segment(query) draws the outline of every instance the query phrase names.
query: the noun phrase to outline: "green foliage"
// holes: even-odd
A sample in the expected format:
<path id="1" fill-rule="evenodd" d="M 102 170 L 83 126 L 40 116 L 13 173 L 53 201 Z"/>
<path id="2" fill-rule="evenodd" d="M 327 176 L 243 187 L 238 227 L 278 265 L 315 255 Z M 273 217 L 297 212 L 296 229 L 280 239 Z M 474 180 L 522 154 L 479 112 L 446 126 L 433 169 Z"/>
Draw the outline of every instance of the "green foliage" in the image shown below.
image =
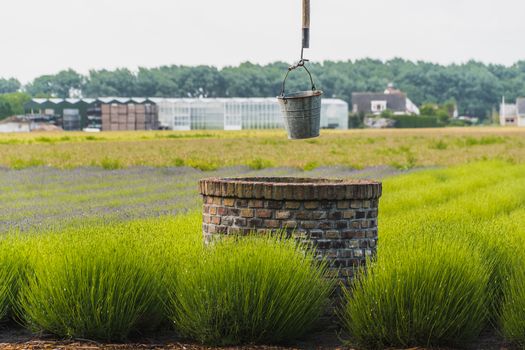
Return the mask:
<path id="1" fill-rule="evenodd" d="M 202 343 L 217 345 L 233 345 L 247 343 L 272 343 L 292 340 L 308 332 L 325 309 L 332 287 L 325 277 L 325 266 L 318 268 L 312 252 L 304 253 L 303 248 L 292 241 L 269 238 L 249 237 L 228 240 L 218 243 L 195 259 L 195 263 L 190 266 L 183 266 L 176 274 L 176 283 L 167 285 L 171 287 L 168 308 L 168 314 L 176 329 L 182 336 L 197 340 Z"/>
<path id="2" fill-rule="evenodd" d="M 395 128 L 432 128 L 440 126 L 436 117 L 417 116 L 407 115 L 394 115 L 389 118 L 395 120 Z"/>
<path id="3" fill-rule="evenodd" d="M 343 314 L 344 323 L 351 334 L 352 340 L 361 346 L 380 349 L 390 346 L 402 347 L 438 345 L 454 345 L 467 344 L 477 338 L 485 324 L 487 313 L 486 305 L 488 298 L 487 288 L 488 276 L 481 255 L 476 252 L 472 253 L 471 247 L 454 245 L 446 241 L 435 240 L 407 245 L 396 254 L 389 250 L 389 255 L 384 255 L 369 269 L 368 274 L 357 283 L 355 288 L 345 296 L 348 301 Z"/>
<path id="4" fill-rule="evenodd" d="M 521 61 L 509 67 L 498 65 L 487 65 L 480 62 L 472 61 L 459 65 L 455 64 L 447 66 L 420 61 L 413 62 L 397 58 L 386 61 L 376 60 L 367 58 L 353 61 L 327 61 L 320 63 L 312 63 L 311 68 L 318 86 L 324 91 L 326 96 L 340 98 L 350 103 L 352 92 L 373 91 L 383 91 L 389 82 L 394 82 L 402 90 L 418 105 L 426 103 L 441 104 L 437 111 L 427 110 L 444 123 L 453 113 L 453 101 L 457 102 L 460 114 L 484 118 L 490 116 L 492 109 L 498 105 L 500 97 L 505 94 L 510 101 L 525 94 L 525 88 L 522 83 L 525 78 L 525 61 Z M 282 62 L 276 62 L 264 66 L 245 62 L 236 67 L 225 67 L 220 70 L 214 67 L 204 66 L 163 66 L 151 69 L 140 67 L 136 74 L 127 69 L 107 70 L 94 70 L 84 77 L 71 70 L 63 71 L 55 75 L 42 76 L 36 79 L 25 88 L 32 96 L 45 96 L 68 97 L 72 90 L 81 89 L 85 97 L 114 96 L 161 96 L 184 97 L 236 97 L 275 96 L 280 90 L 280 85 L 289 64 Z M 290 91 L 304 90 L 308 88 L 308 80 L 304 73 L 291 74 L 287 86 Z M 12 91 L 16 83 L 6 91 Z M 361 124 L 356 120 L 356 126 Z"/>
<path id="5" fill-rule="evenodd" d="M 12 158 L 10 162 L 10 167 L 15 170 L 20 170 L 28 168 L 35 167 L 44 166 L 45 162 L 43 160 L 36 158 L 32 157 L 28 159 L 16 158 Z"/>
<path id="6" fill-rule="evenodd" d="M 0 78 L 0 94 L 14 93 L 20 90 L 21 86 L 21 83 L 16 79 L 12 78 L 8 79 Z"/>
<path id="7" fill-rule="evenodd" d="M 24 114 L 24 104 L 29 101 L 31 97 L 28 94 L 19 92 L 0 94 L 0 119 L 14 115 Z"/>
<path id="8" fill-rule="evenodd" d="M 16 236 L 3 236 L 0 240 L 0 321 L 4 321 L 8 315 L 11 315 L 17 299 L 20 284 L 24 277 L 27 267 L 27 260 L 23 246 L 24 238 Z"/>
<path id="9" fill-rule="evenodd" d="M 269 160 L 257 157 L 248 162 L 248 167 L 255 170 L 259 170 L 272 167 L 274 166 L 274 163 L 273 162 Z"/>
<path id="10" fill-rule="evenodd" d="M 505 338 L 518 344 L 523 348 L 525 345 L 525 268 L 522 263 L 522 259 L 517 265 L 505 289 L 505 298 L 501 312 L 501 328 Z M 523 250 L 516 250 L 515 253 L 519 255 L 521 259 L 525 258 L 522 254 Z"/>
<path id="11" fill-rule="evenodd" d="M 11 105 L 5 101 L 1 100 L 0 101 L 0 120 L 13 115 L 14 114 L 12 110 Z"/>
<path id="12" fill-rule="evenodd" d="M 509 287 L 509 276 L 514 276 L 513 270 L 521 268 L 523 257 L 525 239 L 523 235 L 525 187 L 521 179 L 525 174 L 525 166 L 501 162 L 484 162 L 443 170 L 419 172 L 383 182 L 386 196 L 382 199 L 380 224 L 381 246 L 377 259 L 347 298 L 348 303 L 341 316 L 352 336 L 350 340 L 366 347 L 396 346 L 463 345 L 477 337 L 481 329 L 489 324 L 500 324 L 499 315 L 506 312 L 504 301 L 512 300 L 507 314 L 511 324 L 521 317 L 519 293 Z M 516 328 L 524 333 L 518 322 Z"/>
<path id="13" fill-rule="evenodd" d="M 54 75 L 45 75 L 37 78 L 26 87 L 26 91 L 33 96 L 41 95 L 50 96 L 61 98 L 67 98 L 72 97 L 71 92 L 75 90 L 80 90 L 83 88 L 85 79 L 83 76 L 71 69 L 64 70 Z"/>
<path id="14" fill-rule="evenodd" d="M 59 336 L 103 340 L 125 340 L 133 332 L 155 329 L 164 318 L 162 302 L 165 298 L 163 281 L 167 267 L 190 262 L 183 259 L 191 249 L 198 249 L 198 216 L 192 215 L 186 218 L 139 221 L 126 224 L 96 226 L 67 229 L 59 233 L 36 237 L 30 244 L 35 248 L 31 257 L 32 272 L 22 286 L 19 299 L 21 316 L 28 327 L 35 331 L 46 331 Z"/>
<path id="15" fill-rule="evenodd" d="M 310 171 L 314 170 L 320 166 L 319 163 L 315 162 L 316 161 L 311 161 L 306 163 L 303 168 L 304 171 Z"/>
<path id="16" fill-rule="evenodd" d="M 118 159 L 108 158 L 110 157 L 105 157 L 100 161 L 100 165 L 103 169 L 108 170 L 115 170 L 120 169 L 123 167 L 121 163 Z"/>

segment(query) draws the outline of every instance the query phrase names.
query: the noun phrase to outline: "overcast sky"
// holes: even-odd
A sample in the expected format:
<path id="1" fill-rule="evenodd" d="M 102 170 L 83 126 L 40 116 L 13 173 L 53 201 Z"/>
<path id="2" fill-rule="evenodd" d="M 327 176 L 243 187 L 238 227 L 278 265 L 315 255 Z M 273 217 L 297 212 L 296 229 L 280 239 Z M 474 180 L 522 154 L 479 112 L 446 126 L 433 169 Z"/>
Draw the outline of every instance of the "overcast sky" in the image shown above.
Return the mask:
<path id="1" fill-rule="evenodd" d="M 69 67 L 86 74 L 91 69 L 126 67 L 134 70 L 139 66 L 151 67 L 174 64 L 194 65 L 203 64 L 220 66 L 235 65 L 247 60 L 259 63 L 266 63 L 277 60 L 294 61 L 300 54 L 301 0 L 36 0 L 3 1 L 0 13 L 0 77 L 15 77 L 25 82 L 39 75 L 55 73 Z M 441 63 L 464 62 L 470 59 L 509 65 L 520 59 L 525 59 L 525 0 L 312 0 L 312 29 L 311 48 L 306 55 L 314 60 L 343 60 L 367 57 L 383 59 L 398 57 L 414 60 L 426 60 Z"/>

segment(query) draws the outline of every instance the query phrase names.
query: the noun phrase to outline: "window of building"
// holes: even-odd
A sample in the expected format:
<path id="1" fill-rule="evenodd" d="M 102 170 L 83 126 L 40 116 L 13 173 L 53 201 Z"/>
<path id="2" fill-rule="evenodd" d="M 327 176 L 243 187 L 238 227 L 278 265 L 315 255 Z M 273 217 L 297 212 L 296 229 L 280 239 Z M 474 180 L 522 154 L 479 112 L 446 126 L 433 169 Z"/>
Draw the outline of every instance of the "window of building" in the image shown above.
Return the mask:
<path id="1" fill-rule="evenodd" d="M 374 113 L 380 113 L 386 110 L 387 108 L 387 101 L 371 101 L 371 111 Z"/>

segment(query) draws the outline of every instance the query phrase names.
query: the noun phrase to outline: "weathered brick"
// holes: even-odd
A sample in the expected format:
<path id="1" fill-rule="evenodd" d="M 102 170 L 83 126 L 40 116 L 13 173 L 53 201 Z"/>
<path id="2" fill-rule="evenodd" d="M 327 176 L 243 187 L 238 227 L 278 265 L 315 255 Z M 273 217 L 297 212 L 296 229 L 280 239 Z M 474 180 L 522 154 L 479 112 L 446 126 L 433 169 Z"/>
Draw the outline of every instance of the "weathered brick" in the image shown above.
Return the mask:
<path id="1" fill-rule="evenodd" d="M 281 222 L 277 220 L 264 220 L 264 224 L 263 225 L 268 228 L 280 228 Z"/>
<path id="2" fill-rule="evenodd" d="M 316 209 L 319 207 L 319 202 L 313 201 L 308 201 L 304 202 L 304 208 L 309 210 Z"/>
<path id="3" fill-rule="evenodd" d="M 221 217 L 219 216 L 215 216 L 211 217 L 211 223 L 215 225 L 220 225 L 221 223 Z"/>
<path id="4" fill-rule="evenodd" d="M 352 250 L 346 249 L 341 249 L 337 251 L 337 256 L 341 258 L 352 258 L 353 256 Z"/>
<path id="5" fill-rule="evenodd" d="M 298 231 L 294 231 L 292 235 L 295 239 L 307 239 L 308 237 L 308 235 L 306 231 L 302 230 L 296 230 Z"/>
<path id="6" fill-rule="evenodd" d="M 254 210 L 252 209 L 241 209 L 240 214 L 241 217 L 250 218 L 254 217 Z"/>
<path id="7" fill-rule="evenodd" d="M 270 200 L 265 202 L 265 207 L 269 209 L 281 209 L 283 206 L 283 202 L 278 201 L 274 201 Z"/>
<path id="8" fill-rule="evenodd" d="M 209 215 L 203 215 L 203 222 L 207 224 L 211 223 L 211 216 Z"/>
<path id="9" fill-rule="evenodd" d="M 325 238 L 330 239 L 336 239 L 341 238 L 341 235 L 339 231 L 335 230 L 329 230 L 325 232 Z"/>
<path id="10" fill-rule="evenodd" d="M 364 219 L 366 216 L 366 212 L 362 211 L 356 211 L 356 215 L 355 218 L 358 219 Z"/>
<path id="11" fill-rule="evenodd" d="M 229 208 L 228 210 L 228 214 L 226 215 L 233 216 L 239 216 L 240 214 L 240 209 L 236 208 Z"/>
<path id="12" fill-rule="evenodd" d="M 333 208 L 334 207 L 334 203 L 333 201 L 329 201 L 325 200 L 320 202 L 320 208 L 324 210 L 329 210 Z"/>
<path id="13" fill-rule="evenodd" d="M 230 235 L 238 235 L 242 234 L 242 229 L 237 227 L 228 227 L 227 233 Z"/>
<path id="14" fill-rule="evenodd" d="M 354 238 L 354 232 L 356 231 L 350 230 L 342 230 L 341 233 L 341 238 L 346 239 L 350 239 Z"/>
<path id="15" fill-rule="evenodd" d="M 206 203 L 209 204 L 213 204 L 213 197 L 207 196 L 206 199 Z"/>
<path id="16" fill-rule="evenodd" d="M 344 201 L 338 201 L 337 204 L 337 208 L 340 209 L 348 209 L 350 206 L 350 202 L 346 200 Z"/>
<path id="17" fill-rule="evenodd" d="M 336 228 L 340 230 L 343 229 L 347 229 L 348 227 L 348 221 L 343 220 L 341 221 L 337 221 L 336 224 Z"/>
<path id="18" fill-rule="evenodd" d="M 290 201 L 286 201 L 285 204 L 285 209 L 299 209 L 301 206 L 301 202 Z"/>
<path id="19" fill-rule="evenodd" d="M 318 228 L 323 230 L 332 229 L 333 227 L 333 222 L 331 221 L 322 221 L 321 223 L 320 221 Z"/>
<path id="20" fill-rule="evenodd" d="M 366 231 L 362 230 L 356 230 L 354 234 L 354 238 L 358 238 L 361 239 L 366 237 Z"/>
<path id="21" fill-rule="evenodd" d="M 351 227 L 355 229 L 360 229 L 361 227 L 361 223 L 358 221 L 352 221 L 351 223 Z"/>
<path id="22" fill-rule="evenodd" d="M 370 208 L 371 206 L 371 202 L 370 200 L 366 200 L 362 202 L 362 207 L 365 208 Z"/>
<path id="23" fill-rule="evenodd" d="M 358 200 L 352 200 L 351 203 L 351 208 L 353 209 L 357 209 L 361 208 L 362 202 Z"/>
<path id="24" fill-rule="evenodd" d="M 228 211 L 228 208 L 224 207 L 218 207 L 217 210 L 217 215 L 218 215 L 222 216 L 227 215 Z"/>
<path id="25" fill-rule="evenodd" d="M 313 220 L 323 220 L 327 218 L 327 214 L 326 211 L 313 211 L 311 215 Z"/>
<path id="26" fill-rule="evenodd" d="M 329 221 L 330 220 L 340 220 L 344 217 L 343 216 L 341 211 L 333 211 L 328 214 Z"/>
<path id="27" fill-rule="evenodd" d="M 295 213 L 295 218 L 299 220 L 309 220 L 312 218 L 312 214 L 310 211 L 300 210 Z"/>
<path id="28" fill-rule="evenodd" d="M 247 220 L 244 218 L 235 218 L 234 220 L 234 224 L 241 227 L 246 226 Z"/>
<path id="29" fill-rule="evenodd" d="M 323 238 L 324 234 L 324 231 L 320 230 L 310 230 L 310 237 L 314 239 L 319 239 Z"/>
<path id="30" fill-rule="evenodd" d="M 346 219 L 351 219 L 355 218 L 355 211 L 353 210 L 345 210 L 343 213 L 343 218 Z"/>
<path id="31" fill-rule="evenodd" d="M 207 227 L 207 231 L 209 234 L 213 234 L 217 233 L 216 228 L 216 226 L 214 225 L 208 225 Z"/>
<path id="32" fill-rule="evenodd" d="M 322 239 L 317 241 L 317 245 L 318 249 L 329 249 L 331 246 L 331 240 L 326 240 Z M 311 231 L 310 234 L 312 233 Z"/>
<path id="33" fill-rule="evenodd" d="M 221 234 L 227 234 L 228 230 L 228 227 L 226 226 L 215 226 L 216 230 L 216 233 Z"/>
<path id="34" fill-rule="evenodd" d="M 294 229 L 298 227 L 298 223 L 295 221 L 290 220 L 288 221 L 284 221 L 283 224 L 283 228 L 290 229 Z"/>
<path id="35" fill-rule="evenodd" d="M 257 228 L 262 227 L 263 221 L 262 219 L 256 218 L 250 218 L 252 219 L 247 219 L 247 226 L 253 228 Z"/>
<path id="36" fill-rule="evenodd" d="M 346 249 L 346 242 L 343 240 L 332 239 L 331 244 L 331 248 L 334 249 Z"/>
<path id="37" fill-rule="evenodd" d="M 375 229 L 370 229 L 366 231 L 366 237 L 369 238 L 373 238 L 377 237 L 377 230 Z"/>
<path id="38" fill-rule="evenodd" d="M 355 239 L 351 239 L 353 240 L 349 240 L 345 241 L 346 245 L 346 248 L 351 249 L 358 249 L 359 247 L 359 240 Z"/>
<path id="39" fill-rule="evenodd" d="M 378 213 L 377 209 L 374 209 L 367 212 L 367 218 L 377 218 Z"/>
<path id="40" fill-rule="evenodd" d="M 233 198 L 224 198 L 223 201 L 223 205 L 227 206 L 232 207 L 235 205 L 235 199 Z"/>
<path id="41" fill-rule="evenodd" d="M 276 211 L 275 218 L 281 220 L 285 220 L 290 218 L 291 216 L 291 212 L 289 211 Z"/>
<path id="42" fill-rule="evenodd" d="M 214 215 L 218 214 L 217 213 L 217 207 L 215 206 L 210 206 L 209 209 L 209 214 Z"/>
<path id="43" fill-rule="evenodd" d="M 237 199 L 235 205 L 238 208 L 247 208 L 248 206 L 248 200 L 242 199 Z"/>
<path id="44" fill-rule="evenodd" d="M 315 221 L 301 221 L 300 226 L 305 229 L 313 229 L 317 228 L 319 223 Z"/>
<path id="45" fill-rule="evenodd" d="M 230 226 L 233 224 L 234 218 L 232 217 L 223 216 L 221 220 L 221 222 L 223 225 Z"/>
<path id="46" fill-rule="evenodd" d="M 264 206 L 264 201 L 260 200 L 249 200 L 248 205 L 248 207 L 253 208 L 263 208 Z"/>
<path id="47" fill-rule="evenodd" d="M 211 208 L 207 205 L 203 205 L 203 214 L 209 214 L 209 210 Z"/>
<path id="48" fill-rule="evenodd" d="M 221 205 L 222 203 L 222 198 L 220 197 L 213 197 L 212 204 L 217 205 Z"/>
<path id="49" fill-rule="evenodd" d="M 256 212 L 256 216 L 260 218 L 270 218 L 272 217 L 273 211 L 268 209 L 257 209 Z"/>

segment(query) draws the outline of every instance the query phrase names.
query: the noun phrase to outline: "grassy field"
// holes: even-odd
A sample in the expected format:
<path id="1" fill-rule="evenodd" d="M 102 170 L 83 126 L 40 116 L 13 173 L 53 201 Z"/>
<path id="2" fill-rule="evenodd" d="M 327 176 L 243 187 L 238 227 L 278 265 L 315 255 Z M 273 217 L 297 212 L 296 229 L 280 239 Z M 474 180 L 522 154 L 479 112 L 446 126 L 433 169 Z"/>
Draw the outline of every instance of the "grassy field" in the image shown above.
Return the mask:
<path id="1" fill-rule="evenodd" d="M 45 165 L 60 168 L 73 168 L 81 166 L 98 166 L 107 169 L 115 169 L 133 166 L 188 166 L 204 170 L 212 170 L 227 166 L 245 165 L 255 169 L 285 166 L 310 170 L 320 166 L 345 166 L 359 168 L 381 165 L 388 165 L 398 168 L 407 169 L 419 166 L 444 166 L 462 164 L 473 160 L 498 159 L 520 162 L 525 161 L 525 128 L 448 128 L 439 129 L 323 131 L 321 138 L 299 141 L 289 141 L 282 130 L 227 132 L 223 131 L 175 132 L 105 132 L 97 134 L 75 133 L 0 134 L 0 165 L 16 169 Z"/>
<path id="2" fill-rule="evenodd" d="M 0 269 L 0 314 L 18 316 L 30 330 L 50 332 L 60 336 L 112 340 L 126 339 L 133 334 L 151 334 L 153 325 L 169 325 L 177 333 L 191 339 L 209 344 L 268 343 L 292 340 L 314 326 L 330 287 L 320 282 L 322 270 L 318 270 L 292 245 L 283 245 L 266 239 L 241 242 L 229 241 L 216 249 L 202 250 L 199 212 L 186 215 L 135 220 L 125 223 L 122 218 L 82 221 L 57 229 L 32 228 L 22 235 L 7 235 L 1 240 Z M 340 311 L 349 334 L 347 340 L 354 345 L 371 348 L 425 346 L 431 345 L 462 346 L 475 342 L 482 330 L 491 329 L 497 337 L 519 345 L 525 343 L 525 276 L 523 265 L 525 258 L 525 165 L 501 161 L 483 161 L 449 168 L 423 170 L 384 179 L 384 195 L 380 202 L 378 259 L 348 297 L 348 304 Z M 192 196 L 173 191 L 190 208 L 194 206 Z M 27 188 L 28 196 L 34 195 L 35 188 Z M 68 196 L 65 192 L 57 201 L 61 201 Z"/>
<path id="3" fill-rule="evenodd" d="M 326 271 L 292 242 L 283 243 L 267 237 L 225 241 L 215 248 L 202 247 L 197 179 L 208 176 L 259 175 L 384 178 L 383 196 L 380 200 L 378 257 L 347 295 L 343 307 L 339 311 L 350 345 L 366 348 L 437 346 L 468 346 L 476 342 L 482 332 L 490 332 L 494 340 L 524 347 L 525 341 L 525 130 L 496 128 L 399 130 L 325 132 L 320 139 L 289 142 L 282 131 L 247 132 L 194 132 L 104 133 L 92 135 L 73 133 L 16 135 L 0 135 L 0 163 L 14 169 L 0 169 L 0 284 L 0 317 L 21 321 L 28 330 L 66 337 L 124 341 L 137 334 L 148 337 L 163 329 L 189 340 L 210 344 L 273 343 L 290 341 L 316 329 L 332 285 L 323 277 Z M 347 168 L 377 167 L 360 171 Z M 57 168 L 31 166 L 51 165 Z"/>

